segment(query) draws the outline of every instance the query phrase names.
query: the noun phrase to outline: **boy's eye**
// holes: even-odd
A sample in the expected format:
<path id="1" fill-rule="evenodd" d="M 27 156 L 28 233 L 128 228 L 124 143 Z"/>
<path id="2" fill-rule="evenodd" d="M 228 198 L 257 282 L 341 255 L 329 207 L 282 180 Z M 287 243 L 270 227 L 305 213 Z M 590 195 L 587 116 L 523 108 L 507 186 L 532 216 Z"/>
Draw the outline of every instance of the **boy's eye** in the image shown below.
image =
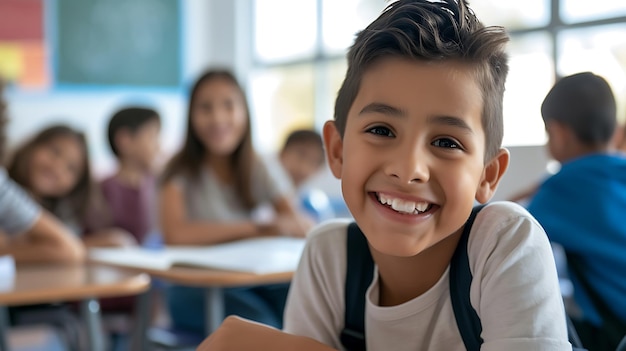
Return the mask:
<path id="1" fill-rule="evenodd" d="M 394 135 L 389 128 L 381 126 L 377 126 L 369 129 L 366 131 L 369 133 L 380 136 L 393 137 Z"/>
<path id="2" fill-rule="evenodd" d="M 453 149 L 459 149 L 461 148 L 459 144 L 453 140 L 448 138 L 442 138 L 436 140 L 432 142 L 432 145 L 437 147 Z"/>

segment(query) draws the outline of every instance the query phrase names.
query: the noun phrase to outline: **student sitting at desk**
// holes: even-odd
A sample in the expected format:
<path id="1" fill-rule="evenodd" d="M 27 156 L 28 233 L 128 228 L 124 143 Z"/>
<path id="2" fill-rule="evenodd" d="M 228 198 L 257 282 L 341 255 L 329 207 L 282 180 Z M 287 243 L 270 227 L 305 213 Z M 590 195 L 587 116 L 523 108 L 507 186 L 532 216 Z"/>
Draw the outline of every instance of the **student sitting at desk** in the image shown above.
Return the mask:
<path id="1" fill-rule="evenodd" d="M 169 245 L 207 245 L 247 238 L 278 234 L 304 236 L 309 227 L 290 201 L 290 184 L 279 184 L 255 152 L 252 146 L 249 111 L 244 93 L 233 75 L 226 71 L 213 70 L 202 75 L 193 86 L 189 104 L 187 123 L 187 135 L 183 147 L 168 164 L 164 172 L 160 197 L 160 210 L 161 228 L 165 243 Z M 274 286 L 226 289 L 225 294 L 225 313 L 243 316 L 278 327 L 282 326 L 282 316 L 288 284 Z M 168 302 L 173 326 L 204 333 L 204 294 L 200 288 L 174 286 L 169 289 Z M 272 204 L 278 216 L 271 222 L 257 222 L 253 215 L 255 207 L 264 203 Z"/>
<path id="2" fill-rule="evenodd" d="M 9 178 L 4 168 L 0 168 L 0 238 L 0 255 L 11 255 L 18 263 L 25 262 L 79 262 L 84 259 L 85 251 L 81 242 L 71 235 L 70 231 L 48 212 L 42 209 L 15 183 Z M 0 161 L 4 153 L 4 131 L 7 120 L 6 113 L 6 105 L 2 99 L 2 83 L 0 80 Z M 10 238 L 4 234 L 12 235 Z"/>
<path id="3" fill-rule="evenodd" d="M 399 0 L 391 3 L 375 21 L 358 34 L 348 54 L 348 70 L 335 104 L 335 120 L 326 123 L 323 132 L 329 166 L 335 176 L 341 179 L 343 195 L 356 223 L 333 221 L 320 226 L 311 233 L 290 290 L 283 331 L 230 317 L 198 350 L 295 350 L 446 351 L 450 350 L 569 351 L 565 314 L 549 243 L 542 228 L 523 208 L 512 203 L 494 202 L 473 210 L 475 201 L 488 203 L 509 163 L 509 153 L 501 147 L 503 132 L 502 102 L 508 66 L 504 45 L 508 38 L 502 27 L 484 27 L 463 0 L 453 1 Z"/>
<path id="4" fill-rule="evenodd" d="M 331 203 L 327 195 L 323 191 L 304 185 L 307 181 L 324 167 L 325 163 L 324 151 L 322 139 L 319 133 L 310 129 L 298 129 L 289 133 L 279 155 L 280 166 L 284 171 L 294 186 L 297 199 L 303 211 L 310 215 L 312 219 L 318 222 L 335 217 Z"/>
<path id="5" fill-rule="evenodd" d="M 107 133 L 110 147 L 118 162 L 118 168 L 115 174 L 105 179 L 101 183 L 102 192 L 112 214 L 112 222 L 114 226 L 126 230 L 140 243 L 144 241 L 149 233 L 155 229 L 155 215 L 156 185 L 154 179 L 155 168 L 154 164 L 160 150 L 159 138 L 161 125 L 159 114 L 150 108 L 129 107 L 117 111 L 110 120 Z"/>
<path id="6" fill-rule="evenodd" d="M 565 77 L 557 81 L 546 97 L 541 107 L 541 112 L 548 135 L 548 148 L 551 156 L 562 164 L 560 171 L 544 181 L 530 201 L 528 209 L 544 228 L 550 240 L 561 245 L 567 256 L 568 271 L 574 288 L 574 299 L 582 312 L 582 316 L 572 316 L 584 346 L 590 351 L 603 350 L 615 350 L 620 341 L 626 334 L 626 246 L 626 230 L 623 219 L 626 208 L 626 156 L 613 150 L 612 140 L 616 125 L 616 102 L 612 91 L 605 79 L 590 72 L 584 72 Z"/>
<path id="7" fill-rule="evenodd" d="M 106 208 L 100 200 L 98 193 L 92 183 L 88 153 L 85 137 L 82 133 L 64 125 L 56 125 L 44 129 L 16 150 L 8 167 L 10 177 L 28 191 L 31 196 L 72 230 L 76 236 L 81 237 L 86 246 L 123 246 L 136 244 L 136 240 L 124 230 L 113 228 L 106 228 L 110 221 Z"/>

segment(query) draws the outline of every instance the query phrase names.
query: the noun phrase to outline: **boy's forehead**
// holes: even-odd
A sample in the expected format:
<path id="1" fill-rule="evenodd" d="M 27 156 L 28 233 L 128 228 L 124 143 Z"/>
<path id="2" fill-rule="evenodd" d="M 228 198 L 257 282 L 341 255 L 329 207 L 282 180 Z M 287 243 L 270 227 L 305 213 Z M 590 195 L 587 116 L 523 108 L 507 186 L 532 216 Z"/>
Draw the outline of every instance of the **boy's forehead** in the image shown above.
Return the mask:
<path id="1" fill-rule="evenodd" d="M 397 58 L 386 58 L 373 64 L 364 71 L 357 94 L 351 108 L 351 114 L 361 112 L 352 110 L 364 106 L 358 106 L 373 102 L 398 104 L 397 108 L 417 107 L 423 109 L 444 112 L 448 111 L 453 115 L 463 115 L 476 112 L 482 116 L 483 99 L 482 91 L 476 78 L 474 67 L 468 64 L 452 60 L 438 61 L 426 61 Z"/>

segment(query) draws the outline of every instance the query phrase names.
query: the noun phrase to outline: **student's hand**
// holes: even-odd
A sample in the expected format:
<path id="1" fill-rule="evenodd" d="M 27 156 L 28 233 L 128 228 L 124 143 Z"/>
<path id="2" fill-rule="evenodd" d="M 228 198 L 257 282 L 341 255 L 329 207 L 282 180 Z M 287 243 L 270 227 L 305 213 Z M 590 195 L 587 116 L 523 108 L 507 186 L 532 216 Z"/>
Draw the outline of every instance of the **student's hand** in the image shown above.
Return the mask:
<path id="1" fill-rule="evenodd" d="M 134 246 L 138 245 L 137 241 L 131 234 L 126 231 L 122 229 L 116 228 L 109 228 L 111 229 L 101 230 L 95 233 L 90 233 L 84 237 L 84 241 L 87 246 L 94 247 L 127 247 Z"/>
<path id="2" fill-rule="evenodd" d="M 272 351 L 278 350 L 327 351 L 332 349 L 318 342 L 311 339 L 288 334 L 274 328 L 254 322 L 231 316 L 225 319 L 221 326 L 198 346 L 197 351 L 261 351 L 265 350 Z"/>
<path id="3" fill-rule="evenodd" d="M 277 227 L 281 235 L 284 235 L 296 237 L 305 237 L 307 232 L 314 225 L 313 221 L 303 215 L 298 214 L 295 216 L 278 216 L 275 221 Z"/>

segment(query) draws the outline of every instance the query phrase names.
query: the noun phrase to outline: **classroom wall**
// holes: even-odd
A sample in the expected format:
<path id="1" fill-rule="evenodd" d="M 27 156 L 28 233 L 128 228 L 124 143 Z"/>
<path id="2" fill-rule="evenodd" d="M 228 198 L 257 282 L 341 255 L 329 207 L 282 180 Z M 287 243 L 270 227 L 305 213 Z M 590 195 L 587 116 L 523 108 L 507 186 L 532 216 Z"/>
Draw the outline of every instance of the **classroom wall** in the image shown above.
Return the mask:
<path id="1" fill-rule="evenodd" d="M 136 103 L 154 106 L 163 116 L 162 140 L 165 154 L 169 154 L 178 147 L 184 134 L 186 113 L 186 89 L 92 88 L 85 90 L 74 88 L 53 89 L 40 92 L 8 90 L 5 95 L 9 103 L 9 113 L 11 118 L 7 132 L 9 149 L 25 138 L 47 125 L 58 122 L 64 122 L 85 130 L 90 144 L 90 151 L 96 174 L 101 176 L 113 170 L 114 160 L 108 148 L 105 129 L 109 117 L 121 105 L 127 103 Z M 183 66 L 182 75 L 185 87 L 205 68 L 213 64 L 233 66 L 235 54 L 235 22 L 234 18 L 236 2 L 215 0 L 183 0 L 182 5 Z"/>

